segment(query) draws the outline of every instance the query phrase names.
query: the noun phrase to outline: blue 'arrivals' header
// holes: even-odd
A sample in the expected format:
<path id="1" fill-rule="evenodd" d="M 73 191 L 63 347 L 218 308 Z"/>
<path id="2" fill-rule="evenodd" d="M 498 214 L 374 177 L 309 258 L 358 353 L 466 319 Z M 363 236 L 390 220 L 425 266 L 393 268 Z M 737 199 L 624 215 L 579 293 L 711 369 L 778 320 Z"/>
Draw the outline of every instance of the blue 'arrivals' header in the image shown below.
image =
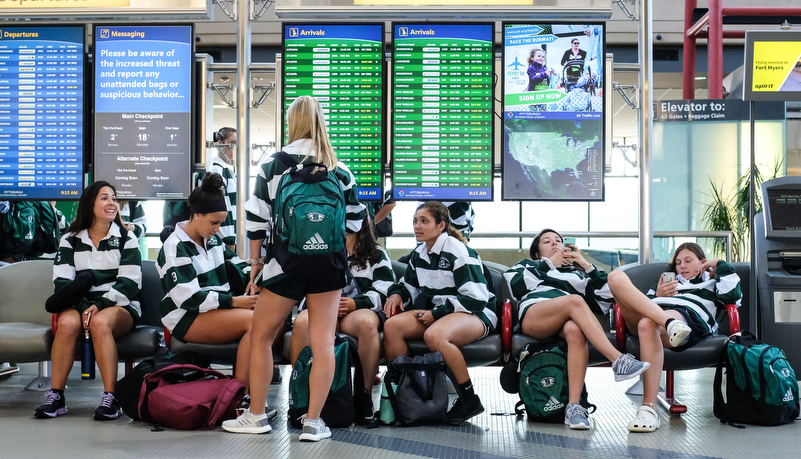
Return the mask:
<path id="1" fill-rule="evenodd" d="M 383 41 L 383 27 L 377 24 L 371 25 L 358 25 L 354 24 L 342 25 L 308 25 L 288 24 L 284 26 L 284 36 L 286 41 L 301 39 L 317 38 L 324 39 L 346 39 L 363 40 L 381 42 Z"/>
<path id="2" fill-rule="evenodd" d="M 422 38 L 453 39 L 464 39 L 491 42 L 493 41 L 493 28 L 491 24 L 393 24 L 394 30 L 394 40 L 400 40 Z"/>

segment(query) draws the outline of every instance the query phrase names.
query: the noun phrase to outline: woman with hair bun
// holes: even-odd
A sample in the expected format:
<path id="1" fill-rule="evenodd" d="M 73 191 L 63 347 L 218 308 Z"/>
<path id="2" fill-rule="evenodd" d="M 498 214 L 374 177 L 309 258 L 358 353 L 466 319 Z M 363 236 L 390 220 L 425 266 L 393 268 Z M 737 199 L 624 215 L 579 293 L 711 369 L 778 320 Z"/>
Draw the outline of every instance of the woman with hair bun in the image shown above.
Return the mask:
<path id="1" fill-rule="evenodd" d="M 447 414 L 449 422 L 459 423 L 483 412 L 484 408 L 473 388 L 461 348 L 492 333 L 497 325 L 496 298 L 489 288 L 480 257 L 474 250 L 466 246 L 464 236 L 452 225 L 447 207 L 438 201 L 428 201 L 418 207 L 414 217 L 414 234 L 419 245 L 412 254 L 403 278 L 389 289 L 384 311 L 388 318 L 384 328 L 384 351 L 387 361 L 391 362 L 400 355 L 408 355 L 407 339 L 423 338 L 430 350 L 440 352 L 460 387 L 461 396 Z"/>
<path id="2" fill-rule="evenodd" d="M 166 294 L 160 305 L 161 320 L 173 337 L 186 342 L 205 344 L 222 344 L 239 340 L 235 371 L 236 378 L 248 388 L 249 374 L 250 332 L 256 296 L 244 295 L 249 280 L 238 265 L 245 265 L 223 242 L 218 233 L 220 226 L 226 219 L 227 211 L 222 177 L 215 173 L 209 173 L 204 176 L 202 184 L 191 192 L 188 201 L 190 208 L 190 219 L 177 224 L 175 230 L 165 241 L 157 259 L 157 268 Z"/>

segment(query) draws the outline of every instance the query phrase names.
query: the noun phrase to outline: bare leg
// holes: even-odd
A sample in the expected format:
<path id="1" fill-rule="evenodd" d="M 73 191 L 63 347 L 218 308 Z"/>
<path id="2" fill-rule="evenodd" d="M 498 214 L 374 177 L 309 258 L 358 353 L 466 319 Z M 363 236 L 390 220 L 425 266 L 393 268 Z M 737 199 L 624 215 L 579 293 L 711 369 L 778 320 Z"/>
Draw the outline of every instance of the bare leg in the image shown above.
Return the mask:
<path id="1" fill-rule="evenodd" d="M 295 318 L 292 330 L 292 335 L 290 343 L 290 362 L 293 366 L 303 348 L 310 345 L 309 334 L 308 311 L 304 309 Z"/>
<path id="2" fill-rule="evenodd" d="M 417 320 L 417 310 L 408 310 L 402 313 L 397 314 L 387 320 L 384 327 L 384 338 L 383 340 L 385 357 L 387 362 L 392 362 L 400 355 L 408 355 L 408 347 L 405 339 L 412 339 L 421 338 L 426 330 L 425 326 Z"/>
<path id="3" fill-rule="evenodd" d="M 581 329 L 574 321 L 570 320 L 564 324 L 562 335 L 566 339 L 568 347 L 567 359 L 568 379 L 569 399 L 568 403 L 579 403 L 581 394 L 584 384 L 589 357 L 589 352 L 586 338 Z"/>
<path id="4" fill-rule="evenodd" d="M 253 310 L 236 308 L 234 309 L 215 309 L 198 315 L 183 338 L 187 342 L 209 344 L 224 344 L 239 340 L 236 359 L 236 378 L 247 387 L 249 386 L 249 364 L 251 347 L 250 339 L 251 327 L 253 320 Z"/>
<path id="5" fill-rule="evenodd" d="M 297 301 L 289 298 L 283 297 L 272 292 L 266 288 L 262 288 L 253 313 L 253 320 L 251 332 L 251 345 L 249 371 L 251 402 L 251 412 L 255 415 L 264 415 L 266 402 L 273 371 L 272 345 L 277 329 L 283 325 L 285 319 Z"/>
<path id="6" fill-rule="evenodd" d="M 423 336 L 428 347 L 433 351 L 439 351 L 442 355 L 445 362 L 453 373 L 458 384 L 463 384 L 470 379 L 467 367 L 461 348 L 481 337 L 484 332 L 484 325 L 478 317 L 468 313 L 457 312 L 449 314 L 435 321 L 425 332 Z"/>
<path id="7" fill-rule="evenodd" d="M 631 331 L 637 330 L 637 324 L 640 318 L 645 317 L 660 325 L 664 326 L 665 323 L 671 316 L 657 304 L 653 302 L 633 285 L 628 277 L 624 272 L 618 271 L 614 271 L 608 275 L 608 284 L 613 296 L 621 311 L 626 319 L 627 325 Z"/>
<path id="8" fill-rule="evenodd" d="M 306 418 L 310 420 L 319 419 L 324 404 L 330 390 L 335 368 L 334 345 L 335 332 L 337 323 L 338 306 L 341 295 L 341 290 L 306 295 L 309 318 L 309 334 L 314 361 L 309 374 L 310 388 L 308 413 Z M 282 322 L 286 314 L 280 318 Z"/>
<path id="9" fill-rule="evenodd" d="M 104 390 L 108 392 L 114 392 L 118 373 L 118 356 L 115 339 L 130 331 L 134 325 L 134 320 L 130 313 L 122 307 L 114 306 L 100 311 L 93 316 L 89 324 L 96 360 L 104 385 Z"/>
<path id="10" fill-rule="evenodd" d="M 51 384 L 51 388 L 64 391 L 69 372 L 72 367 L 75 360 L 75 347 L 78 336 L 83 330 L 83 326 L 81 316 L 75 309 L 68 309 L 59 314 L 57 331 L 52 345 L 51 352 L 52 371 Z"/>
<path id="11" fill-rule="evenodd" d="M 341 331 L 349 335 L 355 336 L 358 340 L 358 351 L 361 363 L 363 368 L 365 388 L 369 391 L 373 386 L 375 374 L 378 372 L 378 362 L 380 354 L 380 345 L 378 328 L 379 324 L 379 318 L 372 310 L 366 309 L 358 309 L 344 316 L 340 322 L 340 327 Z"/>
<path id="12" fill-rule="evenodd" d="M 523 333 L 539 339 L 544 339 L 557 334 L 561 331 L 568 320 L 572 320 L 580 329 L 588 341 L 611 362 L 615 361 L 621 354 L 608 339 L 600 323 L 582 297 L 578 295 L 567 295 L 556 298 L 542 301 L 529 306 L 523 318 L 522 325 Z"/>

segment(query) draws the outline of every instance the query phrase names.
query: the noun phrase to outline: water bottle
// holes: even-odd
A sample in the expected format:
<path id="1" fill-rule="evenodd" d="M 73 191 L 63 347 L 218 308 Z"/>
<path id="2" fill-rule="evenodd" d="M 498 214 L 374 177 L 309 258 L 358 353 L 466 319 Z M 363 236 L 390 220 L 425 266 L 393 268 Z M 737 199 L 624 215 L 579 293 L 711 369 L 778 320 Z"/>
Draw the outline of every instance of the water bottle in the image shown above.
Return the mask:
<path id="1" fill-rule="evenodd" d="M 84 339 L 82 345 L 81 374 L 82 380 L 90 380 L 95 379 L 95 359 L 92 340 L 89 332 L 87 329 L 84 334 Z"/>
<path id="2" fill-rule="evenodd" d="M 385 425 L 393 425 L 395 422 L 395 414 L 388 396 L 386 384 L 392 384 L 386 376 L 382 385 L 382 389 L 379 408 L 380 409 L 379 416 L 381 422 Z"/>

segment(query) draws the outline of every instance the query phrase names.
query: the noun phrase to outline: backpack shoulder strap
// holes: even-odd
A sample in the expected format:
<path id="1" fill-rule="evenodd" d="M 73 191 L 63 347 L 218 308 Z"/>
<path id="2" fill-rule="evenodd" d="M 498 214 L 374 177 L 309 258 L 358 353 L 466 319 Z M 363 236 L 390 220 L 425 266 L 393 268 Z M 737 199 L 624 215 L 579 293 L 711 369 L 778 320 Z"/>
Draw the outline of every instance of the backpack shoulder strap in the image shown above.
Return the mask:
<path id="1" fill-rule="evenodd" d="M 230 406 L 236 399 L 236 398 L 240 393 L 244 394 L 244 385 L 238 380 L 232 377 L 222 388 L 215 402 L 212 410 L 205 424 L 212 427 L 216 425 L 217 421 L 221 419 Z"/>
<path id="2" fill-rule="evenodd" d="M 287 168 L 293 167 L 299 164 L 296 158 L 282 150 L 277 152 L 273 154 L 273 157 L 282 165 Z"/>

